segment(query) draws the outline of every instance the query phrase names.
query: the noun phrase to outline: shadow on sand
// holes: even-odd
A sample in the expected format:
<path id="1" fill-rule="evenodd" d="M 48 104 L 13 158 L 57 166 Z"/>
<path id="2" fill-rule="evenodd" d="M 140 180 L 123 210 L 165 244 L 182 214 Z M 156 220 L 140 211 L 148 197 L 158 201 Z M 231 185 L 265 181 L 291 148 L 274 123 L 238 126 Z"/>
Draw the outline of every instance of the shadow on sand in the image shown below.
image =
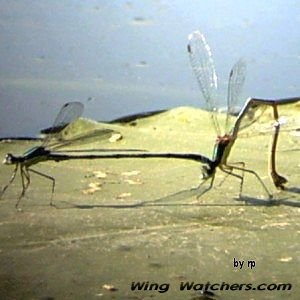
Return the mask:
<path id="1" fill-rule="evenodd" d="M 293 194 L 300 194 L 300 189 L 296 187 L 287 188 L 285 191 L 285 197 L 278 199 L 262 199 L 253 197 L 245 196 L 235 199 L 235 203 L 178 203 L 178 201 L 193 197 L 200 198 L 207 190 L 201 192 L 201 186 L 189 189 L 174 193 L 154 200 L 144 201 L 140 201 L 136 203 L 130 204 L 75 204 L 64 201 L 65 205 L 63 206 L 52 205 L 58 209 L 69 209 L 73 208 L 80 209 L 108 208 L 119 209 L 124 209 L 144 207 L 168 207 L 172 206 L 185 207 L 219 207 L 246 206 L 281 206 L 281 205 L 293 207 L 300 207 L 300 202 L 293 200 L 294 197 Z"/>

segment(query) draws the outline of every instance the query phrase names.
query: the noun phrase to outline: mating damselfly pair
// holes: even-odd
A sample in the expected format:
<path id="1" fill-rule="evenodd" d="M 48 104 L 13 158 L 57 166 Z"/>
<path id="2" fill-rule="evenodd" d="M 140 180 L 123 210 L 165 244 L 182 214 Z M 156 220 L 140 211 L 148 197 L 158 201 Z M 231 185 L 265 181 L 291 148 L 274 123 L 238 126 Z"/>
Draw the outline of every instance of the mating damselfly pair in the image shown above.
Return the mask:
<path id="1" fill-rule="evenodd" d="M 197 31 L 189 35 L 188 52 L 191 64 L 212 119 L 213 125 L 217 133 L 217 139 L 215 144 L 212 159 L 198 153 L 178 152 L 151 152 L 135 149 L 123 149 L 110 151 L 106 149 L 101 149 L 94 152 L 89 150 L 75 151 L 77 150 L 60 151 L 61 146 L 70 145 L 75 141 L 77 142 L 86 137 L 79 136 L 74 139 L 66 139 L 61 133 L 80 117 L 83 111 L 83 104 L 76 102 L 69 102 L 62 107 L 42 145 L 31 149 L 19 156 L 8 153 L 2 163 L 16 166 L 7 185 L 3 187 L 0 197 L 4 194 L 9 185 L 13 182 L 19 168 L 22 181 L 22 191 L 15 206 L 18 206 L 30 184 L 30 172 L 52 181 L 52 191 L 50 203 L 51 205 L 55 184 L 55 178 L 31 168 L 34 164 L 44 161 L 58 161 L 82 159 L 159 158 L 169 158 L 195 161 L 202 164 L 202 177 L 199 187 L 198 198 L 212 188 L 217 168 L 229 175 L 236 177 L 240 182 L 239 196 L 242 196 L 244 173 L 248 173 L 255 177 L 264 190 L 267 198 L 271 199 L 272 195 L 256 171 L 248 168 L 243 163 L 233 164 L 228 163 L 228 158 L 232 148 L 241 130 L 245 128 L 256 124 L 268 107 L 272 109 L 273 131 L 271 138 L 271 147 L 269 153 L 269 172 L 274 185 L 278 188 L 283 189 L 288 180 L 283 176 L 277 173 L 276 166 L 276 150 L 281 124 L 280 115 L 278 111 L 279 107 L 299 103 L 300 97 L 272 100 L 249 98 L 240 111 L 237 117 L 232 117 L 232 109 L 237 105 L 245 78 L 246 66 L 244 60 L 239 60 L 233 67 L 229 74 L 227 104 L 227 111 L 225 123 L 225 132 L 221 133 L 216 111 L 217 106 L 215 101 L 217 88 L 217 77 L 210 47 L 207 43 L 204 35 Z M 200 189 L 207 182 L 207 188 Z M 91 135 L 97 138 L 96 132 Z M 104 135 L 110 131 L 104 130 Z"/>

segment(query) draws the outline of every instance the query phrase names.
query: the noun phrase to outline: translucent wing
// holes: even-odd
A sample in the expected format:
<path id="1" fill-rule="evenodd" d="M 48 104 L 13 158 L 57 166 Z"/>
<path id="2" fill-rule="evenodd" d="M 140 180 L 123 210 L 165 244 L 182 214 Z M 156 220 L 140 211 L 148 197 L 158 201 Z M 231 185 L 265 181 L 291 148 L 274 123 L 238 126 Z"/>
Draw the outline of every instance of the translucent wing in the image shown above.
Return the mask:
<path id="1" fill-rule="evenodd" d="M 218 122 L 215 115 L 216 107 L 215 103 L 217 87 L 217 77 L 214 63 L 211 50 L 203 34 L 198 31 L 195 31 L 188 36 L 188 51 L 191 64 L 193 70 L 197 79 L 199 86 L 205 100 L 208 110 L 212 112 L 211 117 L 215 128 L 218 134 L 220 134 L 220 130 Z"/>
<path id="2" fill-rule="evenodd" d="M 48 131 L 48 134 L 42 146 L 46 147 L 49 143 L 51 139 L 59 135 L 59 134 L 64 128 L 77 119 L 82 115 L 84 107 L 82 103 L 78 102 L 69 102 L 65 104 L 64 104 L 61 109 L 56 118 L 52 126 Z"/>
<path id="3" fill-rule="evenodd" d="M 57 129 L 61 130 L 71 123 L 72 122 L 77 119 L 82 115 L 84 107 L 82 103 L 78 102 L 71 102 L 64 104 L 56 118 L 52 127 L 53 130 Z"/>
<path id="4" fill-rule="evenodd" d="M 54 122 L 52 127 L 42 131 L 47 135 L 42 146 L 43 147 L 55 154 L 61 152 L 65 153 L 72 152 L 92 152 L 117 151 L 114 149 L 100 149 L 88 148 L 81 150 L 82 146 L 90 143 L 92 144 L 96 142 L 109 141 L 110 138 L 115 138 L 119 139 L 123 137 L 118 131 L 108 128 L 101 128 L 100 124 L 98 128 L 94 126 L 97 124 L 91 123 L 90 124 L 86 121 L 78 122 L 78 119 L 82 114 L 84 107 L 82 103 L 78 102 L 70 102 L 63 105 Z M 124 151 L 145 151 L 140 149 L 118 149 L 119 152 Z"/>
<path id="5" fill-rule="evenodd" d="M 274 100 L 268 100 L 262 99 L 250 98 L 245 104 L 236 120 L 235 126 L 231 133 L 235 136 L 239 135 L 241 132 L 245 133 L 246 129 L 251 135 L 260 134 L 271 133 L 277 121 L 281 126 L 281 131 L 287 131 L 296 136 L 296 134 L 300 127 L 300 98 L 290 98 Z M 273 107 L 277 107 L 278 115 L 278 121 L 275 117 Z"/>
<path id="6" fill-rule="evenodd" d="M 228 85 L 227 106 L 227 113 L 225 125 L 225 129 L 226 133 L 228 133 L 230 129 L 231 124 L 230 119 L 233 115 L 235 111 L 237 105 L 240 99 L 239 100 L 241 93 L 245 80 L 246 68 L 246 64 L 244 60 L 240 59 L 233 67 L 230 72 L 229 77 Z"/>

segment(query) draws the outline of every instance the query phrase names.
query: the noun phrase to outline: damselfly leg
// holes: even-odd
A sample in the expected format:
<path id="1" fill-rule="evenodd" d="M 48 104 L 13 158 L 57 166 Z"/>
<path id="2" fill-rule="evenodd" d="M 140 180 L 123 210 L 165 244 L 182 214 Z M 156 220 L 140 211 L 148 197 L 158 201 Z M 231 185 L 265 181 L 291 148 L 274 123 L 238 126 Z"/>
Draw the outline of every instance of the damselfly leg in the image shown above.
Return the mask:
<path id="1" fill-rule="evenodd" d="M 279 113 L 278 108 L 289 105 L 294 104 L 300 101 L 300 97 L 295 97 L 291 98 L 286 98 L 273 100 L 267 99 L 249 98 L 242 109 L 238 117 L 233 130 L 233 135 L 237 136 L 239 131 L 246 127 L 251 125 L 256 122 L 258 118 L 255 118 L 255 111 L 264 108 L 271 107 L 273 116 L 274 123 L 273 128 L 273 133 L 271 139 L 271 144 L 269 158 L 269 173 L 272 180 L 275 186 L 280 189 L 284 189 L 284 184 L 287 183 L 287 179 L 283 176 L 278 173 L 276 169 L 276 161 L 277 145 L 281 126 Z"/>
<path id="2" fill-rule="evenodd" d="M 52 181 L 52 185 L 50 201 L 50 205 L 53 206 L 53 196 L 55 188 L 55 179 L 52 177 L 48 175 L 41 172 L 39 172 L 31 168 L 29 168 L 25 166 L 21 166 L 21 175 L 22 187 L 22 191 L 19 197 L 15 206 L 17 209 L 18 207 L 20 202 L 23 197 L 24 197 L 27 190 L 29 186 L 31 181 L 30 172 L 34 173 L 37 175 Z"/>
<path id="3" fill-rule="evenodd" d="M 50 205 L 53 206 L 53 196 L 55 188 L 55 178 L 48 175 L 35 170 L 31 168 L 29 169 L 28 167 L 28 173 L 29 171 L 34 173 L 51 181 L 52 183 L 51 196 L 50 201 Z"/>
<path id="4" fill-rule="evenodd" d="M 16 176 L 18 170 L 19 164 L 16 164 L 16 165 L 9 181 L 3 188 L 0 194 L 0 199 L 1 199 L 7 189 L 13 182 Z"/>

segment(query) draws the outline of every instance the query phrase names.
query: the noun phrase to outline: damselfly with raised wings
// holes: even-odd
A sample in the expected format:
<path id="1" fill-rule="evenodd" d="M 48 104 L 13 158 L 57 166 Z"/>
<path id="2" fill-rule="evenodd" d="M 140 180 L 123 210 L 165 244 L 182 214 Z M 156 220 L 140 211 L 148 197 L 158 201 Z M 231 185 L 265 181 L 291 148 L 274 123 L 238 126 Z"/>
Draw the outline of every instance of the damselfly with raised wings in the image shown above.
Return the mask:
<path id="1" fill-rule="evenodd" d="M 237 170 L 251 174 L 256 177 L 270 200 L 272 196 L 261 179 L 255 171 L 246 168 L 243 164 L 239 166 L 228 164 L 227 159 L 241 129 L 256 123 L 266 107 L 272 107 L 275 124 L 270 155 L 270 173 L 276 187 L 283 188 L 287 180 L 276 172 L 275 158 L 277 141 L 280 129 L 278 107 L 299 102 L 299 97 L 274 100 L 268 100 L 253 98 L 248 99 L 237 117 L 233 126 L 229 128 L 232 110 L 237 103 L 245 78 L 245 63 L 241 59 L 233 66 L 229 76 L 227 102 L 227 112 L 225 126 L 225 132 L 221 135 L 220 127 L 215 112 L 217 107 L 215 101 L 217 86 L 217 78 L 210 48 L 203 34 L 197 31 L 189 35 L 188 52 L 192 66 L 208 108 L 211 112 L 211 118 L 218 134 L 217 140 L 215 145 L 212 159 L 198 153 L 152 152 L 137 151 L 136 149 L 127 149 L 106 153 L 107 149 L 102 149 L 102 153 L 83 154 L 73 150 L 59 152 L 60 145 L 72 144 L 74 139 L 68 140 L 60 135 L 62 129 L 68 126 L 82 114 L 83 104 L 76 102 L 67 103 L 63 106 L 54 123 L 49 135 L 41 146 L 32 148 L 19 157 L 8 153 L 4 161 L 8 165 L 15 164 L 15 169 L 9 182 L 2 190 L 0 197 L 15 178 L 18 168 L 20 167 L 23 188 L 16 205 L 17 206 L 24 195 L 30 183 L 30 171 L 52 181 L 52 195 L 54 191 L 55 181 L 53 177 L 32 169 L 31 166 L 40 162 L 47 160 L 59 161 L 73 159 L 96 159 L 143 158 L 164 158 L 185 159 L 199 162 L 203 164 L 201 185 L 210 180 L 210 185 L 199 193 L 198 197 L 212 188 L 217 168 L 230 175 L 240 179 L 240 196 L 242 192 L 244 177 L 233 172 Z M 78 136 L 75 140 L 80 140 L 84 137 Z M 105 131 L 101 134 L 106 134 L 111 131 Z M 99 132 L 91 134 L 96 136 Z M 52 205 L 52 196 L 50 202 Z"/>
<path id="2" fill-rule="evenodd" d="M 217 76 L 213 60 L 211 50 L 203 34 L 197 31 L 189 35 L 188 52 L 192 68 L 195 74 L 207 107 L 211 114 L 212 123 L 218 135 L 214 149 L 212 159 L 197 153 L 131 153 L 127 154 L 121 153 L 104 154 L 103 157 L 108 158 L 173 158 L 194 160 L 203 163 L 202 172 L 202 179 L 200 186 L 210 179 L 210 185 L 199 193 L 198 197 L 212 188 L 217 168 L 228 174 L 237 178 L 240 180 L 240 188 L 239 197 L 242 193 L 244 176 L 234 173 L 234 170 L 245 172 L 251 174 L 257 178 L 269 199 L 273 198 L 271 193 L 270 193 L 262 180 L 254 170 L 245 168 L 243 163 L 239 166 L 227 162 L 231 150 L 241 130 L 254 124 L 260 119 L 267 107 L 272 109 L 274 131 L 271 142 L 271 148 L 269 156 L 269 172 L 275 186 L 284 190 L 284 184 L 288 181 L 285 177 L 277 173 L 275 163 L 277 142 L 281 124 L 278 111 L 278 107 L 299 103 L 300 97 L 288 98 L 272 100 L 268 99 L 249 98 L 236 118 L 233 117 L 233 111 L 239 101 L 240 95 L 245 79 L 246 64 L 243 60 L 239 60 L 233 67 L 229 75 L 227 101 L 227 111 L 225 125 L 225 131 L 221 134 L 221 129 L 216 115 L 217 105 L 216 106 Z"/>
<path id="3" fill-rule="evenodd" d="M 238 103 L 242 87 L 244 83 L 246 66 L 243 60 L 239 60 L 233 67 L 229 75 L 227 99 L 227 111 L 225 125 L 225 132 L 221 133 L 220 127 L 216 115 L 217 106 L 215 101 L 217 89 L 217 77 L 211 51 L 203 34 L 197 31 L 189 35 L 188 51 L 192 68 L 195 74 L 207 106 L 208 110 L 210 110 L 214 128 L 217 130 L 218 138 L 215 148 L 216 153 L 219 143 L 223 145 L 225 149 L 220 157 L 219 168 L 223 171 L 235 176 L 232 172 L 233 168 L 239 170 L 239 167 L 227 164 L 227 159 L 231 149 L 241 130 L 255 123 L 260 119 L 266 108 L 271 107 L 273 111 L 274 130 L 269 158 L 269 172 L 275 186 L 284 190 L 284 185 L 288 180 L 277 173 L 275 161 L 276 159 L 276 147 L 281 125 L 278 107 L 297 103 L 300 101 L 300 97 L 287 98 L 274 100 L 268 99 L 249 98 L 241 110 L 233 125 L 230 128 L 230 121 L 234 109 Z M 241 168 L 245 171 L 254 174 L 264 187 L 263 183 L 254 171 Z"/>

